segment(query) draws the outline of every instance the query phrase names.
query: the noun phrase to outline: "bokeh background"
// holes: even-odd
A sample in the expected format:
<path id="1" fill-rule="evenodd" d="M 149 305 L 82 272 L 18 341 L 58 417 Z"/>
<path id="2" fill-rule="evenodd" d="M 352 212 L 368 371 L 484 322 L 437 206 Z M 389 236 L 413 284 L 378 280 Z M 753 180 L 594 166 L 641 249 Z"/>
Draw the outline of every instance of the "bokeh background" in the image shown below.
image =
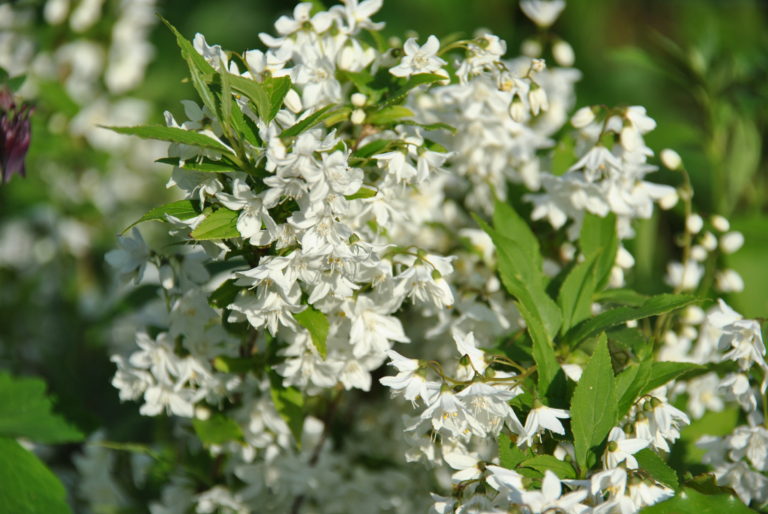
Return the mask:
<path id="1" fill-rule="evenodd" d="M 116 246 L 116 234 L 151 207 L 170 199 L 164 186 L 171 170 L 151 163 L 161 150 L 139 140 L 128 143 L 95 141 L 93 124 L 114 121 L 109 115 L 78 118 L 91 102 L 73 98 L 54 76 L 35 93 L 32 143 L 27 160 L 27 179 L 16 178 L 0 187 L 0 369 L 44 378 L 58 399 L 58 409 L 87 433 L 102 428 L 111 440 L 146 442 L 168 431 L 162 419 L 140 418 L 134 405 L 121 405 L 110 382 L 114 369 L 109 359 L 109 346 L 131 333 L 130 314 L 146 303 L 142 288 L 127 295 L 104 261 L 105 253 Z M 766 155 L 768 116 L 768 2 L 761 0 L 571 0 L 553 30 L 572 45 L 583 77 L 577 87 L 578 105 L 644 105 L 659 125 L 646 139 L 657 152 L 666 147 L 678 150 L 695 185 L 694 207 L 704 216 L 722 214 L 747 238 L 744 247 L 724 263 L 744 276 L 745 291 L 727 296 L 728 303 L 748 317 L 768 317 L 768 159 Z M 512 0 L 387 0 L 377 19 L 387 21 L 386 35 L 408 33 L 470 36 L 478 26 L 507 39 L 509 55 L 518 55 L 521 44 L 537 31 Z M 285 0 L 158 0 L 155 9 L 189 38 L 201 31 L 209 42 L 237 52 L 261 46 L 258 33 L 272 30 L 274 19 L 292 10 L 296 2 Z M 180 100 L 194 96 L 172 35 L 155 21 L 147 34 L 154 51 L 143 81 L 128 91 L 108 93 L 110 102 L 140 98 L 142 104 L 120 104 L 128 121 L 139 111 L 145 122 L 163 123 L 163 110 L 181 114 Z M 666 263 L 680 254 L 674 239 L 684 221 L 677 210 L 643 221 L 631 246 L 638 262 L 629 284 L 642 292 L 662 291 Z M 0 20 L 0 36 L 23 32 L 39 51 L 56 49 L 74 39 L 110 40 L 109 16 L 131 3 L 106 0 L 102 19 L 82 34 L 44 22 L 43 2 L 13 2 L 33 13 L 22 21 Z M 52 448 L 49 459 L 65 476 L 79 445 Z M 660 171 L 653 180 L 679 185 L 672 173 Z M 157 236 L 149 225 L 142 229 L 149 240 Z M 75 120 L 90 127 L 72 130 Z"/>

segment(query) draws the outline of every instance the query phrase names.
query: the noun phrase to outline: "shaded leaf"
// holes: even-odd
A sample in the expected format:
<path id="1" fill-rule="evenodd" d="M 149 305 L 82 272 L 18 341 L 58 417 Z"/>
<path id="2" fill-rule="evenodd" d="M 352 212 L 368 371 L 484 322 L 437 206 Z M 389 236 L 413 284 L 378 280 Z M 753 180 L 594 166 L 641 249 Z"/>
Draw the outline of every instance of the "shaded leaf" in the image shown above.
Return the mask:
<path id="1" fill-rule="evenodd" d="M 650 374 L 647 382 L 641 391 L 641 394 L 645 394 L 688 372 L 705 369 L 703 365 L 685 362 L 654 362 L 651 367 Z"/>
<path id="2" fill-rule="evenodd" d="M 294 314 L 294 317 L 302 327 L 306 328 L 310 333 L 313 343 L 324 360 L 327 356 L 327 338 L 329 327 L 329 322 L 325 314 L 308 306 L 305 310 Z"/>
<path id="3" fill-rule="evenodd" d="M 579 241 L 582 254 L 586 257 L 597 256 L 595 275 L 597 291 L 604 288 L 610 277 L 611 270 L 615 263 L 619 244 L 616 226 L 616 216 L 612 213 L 604 217 L 600 217 L 590 213 L 586 213 L 583 220 Z"/>
<path id="4" fill-rule="evenodd" d="M 520 463 L 518 467 L 526 467 L 535 469 L 543 474 L 547 469 L 553 472 L 561 479 L 576 479 L 576 474 L 574 468 L 569 462 L 562 461 L 551 455 L 538 455 Z"/>
<path id="5" fill-rule="evenodd" d="M 55 475 L 32 453 L 22 447 L 12 439 L 0 437 L 0 505 L 0 512 L 20 514 L 58 514 L 71 512 L 66 499 L 68 495 L 63 485 Z"/>
<path id="6" fill-rule="evenodd" d="M 220 413 L 215 413 L 205 420 L 195 418 L 192 422 L 196 434 L 205 445 L 218 445 L 223 444 L 229 441 L 242 439 L 243 435 L 242 430 L 238 423 L 232 419 Z"/>
<path id="7" fill-rule="evenodd" d="M 582 261 L 573 266 L 560 287 L 558 298 L 563 320 L 560 332 L 564 333 L 573 326 L 591 315 L 592 296 L 595 290 L 597 281 L 596 272 L 597 260 L 602 251 L 588 256 Z"/>
<path id="8" fill-rule="evenodd" d="M 53 406 L 50 398 L 45 394 L 46 386 L 42 380 L 35 378 L 15 378 L 6 373 L 0 373 L 0 437 L 19 438 L 26 438 L 36 442 L 49 443 L 75 442 L 83 439 L 83 434 L 77 429 L 71 425 L 62 417 L 52 411 Z M 0 461 L 4 457 L 0 451 Z"/>
<path id="9" fill-rule="evenodd" d="M 273 372 L 270 373 L 271 395 L 275 408 L 288 425 L 297 444 L 300 448 L 304 419 L 304 399 L 302 393 L 294 387 L 286 387 L 282 385 L 282 377 Z"/>
<path id="10" fill-rule="evenodd" d="M 330 104 L 316 111 L 285 130 L 280 135 L 280 137 L 294 137 L 313 127 L 327 118 L 331 116 L 334 112 L 332 109 L 337 106 Z"/>
<path id="11" fill-rule="evenodd" d="M 240 233 L 237 229 L 237 221 L 239 216 L 239 212 L 222 207 L 208 215 L 191 233 L 191 237 L 197 240 L 228 239 L 240 237 Z"/>
<path id="12" fill-rule="evenodd" d="M 638 452 L 634 455 L 638 462 L 639 466 L 658 482 L 672 489 L 677 489 L 679 485 L 678 477 L 675 471 L 671 468 L 652 450 L 647 448 Z"/>

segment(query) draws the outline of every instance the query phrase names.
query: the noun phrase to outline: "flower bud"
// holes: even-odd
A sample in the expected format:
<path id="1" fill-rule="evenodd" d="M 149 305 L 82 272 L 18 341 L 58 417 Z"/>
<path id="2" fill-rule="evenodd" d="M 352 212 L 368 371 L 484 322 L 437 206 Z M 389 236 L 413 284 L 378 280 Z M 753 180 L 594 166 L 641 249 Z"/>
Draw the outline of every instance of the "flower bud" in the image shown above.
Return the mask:
<path id="1" fill-rule="evenodd" d="M 680 168 L 682 164 L 682 160 L 679 154 L 675 151 L 671 149 L 665 149 L 661 151 L 660 156 L 663 165 L 671 170 L 676 170 Z"/>
<path id="2" fill-rule="evenodd" d="M 557 40 L 552 47 L 553 56 L 558 65 L 565 67 L 570 67 L 574 64 L 575 58 L 574 50 L 570 44 L 563 40 Z"/>
<path id="3" fill-rule="evenodd" d="M 289 89 L 284 99 L 284 103 L 286 107 L 294 113 L 298 113 L 302 111 L 303 107 L 301 99 L 296 91 L 292 89 Z"/>
<path id="4" fill-rule="evenodd" d="M 358 108 L 358 109 L 353 110 L 350 119 L 353 124 L 358 125 L 362 124 L 365 120 L 366 114 L 364 110 Z"/>
<path id="5" fill-rule="evenodd" d="M 694 245 L 691 249 L 691 258 L 699 262 L 701 262 L 707 259 L 708 253 L 704 247 L 700 245 Z"/>
<path id="6" fill-rule="evenodd" d="M 730 224 L 728 220 L 724 217 L 720 215 L 713 215 L 711 218 L 711 223 L 715 229 L 721 232 L 725 232 L 729 230 Z"/>
<path id="7" fill-rule="evenodd" d="M 706 250 L 710 252 L 716 250 L 718 242 L 716 237 L 710 232 L 706 232 L 701 238 L 699 242 Z"/>
<path id="8" fill-rule="evenodd" d="M 524 56 L 535 58 L 540 56 L 542 52 L 541 44 L 537 41 L 532 39 L 527 39 L 522 43 L 521 48 L 521 52 Z"/>
<path id="9" fill-rule="evenodd" d="M 583 107 L 576 111 L 571 119 L 571 124 L 576 128 L 582 128 L 592 123 L 595 119 L 595 113 L 592 107 L 587 106 Z"/>
<path id="10" fill-rule="evenodd" d="M 509 107 L 509 115 L 515 122 L 522 123 L 526 120 L 526 109 L 524 104 L 521 98 L 517 95 L 515 95 Z"/>
<path id="11" fill-rule="evenodd" d="M 737 251 L 743 246 L 744 242 L 744 237 L 741 233 L 737 231 L 733 231 L 726 234 L 721 237 L 720 242 L 720 247 L 724 253 L 729 254 L 733 253 Z"/>
<path id="12" fill-rule="evenodd" d="M 686 231 L 692 234 L 696 234 L 700 232 L 703 227 L 703 220 L 700 215 L 696 214 L 692 214 L 686 218 Z"/>
<path id="13" fill-rule="evenodd" d="M 734 293 L 744 291 L 744 282 L 739 273 L 731 269 L 726 269 L 716 274 L 716 289 L 722 293 Z"/>
<path id="14" fill-rule="evenodd" d="M 531 111 L 534 116 L 538 115 L 540 112 L 547 111 L 549 108 L 548 99 L 545 90 L 536 84 L 534 83 L 528 95 L 528 99 Z"/>
<path id="15" fill-rule="evenodd" d="M 361 107 L 365 106 L 367 100 L 367 96 L 365 94 L 361 93 L 358 92 L 351 95 L 351 102 L 353 106 L 357 107 Z"/>

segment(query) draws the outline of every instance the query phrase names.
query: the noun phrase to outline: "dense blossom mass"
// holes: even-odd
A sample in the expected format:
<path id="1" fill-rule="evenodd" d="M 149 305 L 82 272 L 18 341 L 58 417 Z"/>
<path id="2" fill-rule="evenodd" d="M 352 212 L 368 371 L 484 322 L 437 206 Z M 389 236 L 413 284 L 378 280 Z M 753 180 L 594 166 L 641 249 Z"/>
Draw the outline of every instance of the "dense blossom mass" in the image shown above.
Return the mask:
<path id="1" fill-rule="evenodd" d="M 539 27 L 541 40 L 526 41 L 524 55 L 509 57 L 505 40 L 483 31 L 466 40 L 443 42 L 434 34 L 386 41 L 374 17 L 382 0 L 348 0 L 325 11 L 305 2 L 276 21 L 274 34 L 259 34 L 263 48 L 231 53 L 197 35 L 190 42 L 174 30 L 198 98 L 165 115 L 165 127 L 118 127 L 115 131 L 171 142 L 163 162 L 174 166 L 168 186 L 184 198 L 153 210 L 138 221 L 160 220 L 178 243 L 150 249 L 137 227 L 123 234 L 106 260 L 123 279 L 154 288 L 157 297 L 138 315 L 143 325 L 130 344 L 115 344 L 113 386 L 145 416 L 168 416 L 178 461 L 211 467 L 206 473 L 177 465 L 148 509 L 153 513 L 214 512 L 548 512 L 635 512 L 689 490 L 667 463 L 685 428 L 710 413 L 732 409 L 740 425 L 723 436 L 707 435 L 696 441 L 715 483 L 755 507 L 768 502 L 768 435 L 763 414 L 768 371 L 760 323 L 743 318 L 722 300 L 707 303 L 685 292 L 705 293 L 706 275 L 720 294 L 741 290 L 744 282 L 734 270 L 714 269 L 717 255 L 738 251 L 744 240 L 720 215 L 706 220 L 692 210 L 690 185 L 681 159 L 672 149 L 661 152 L 661 162 L 680 176 L 680 187 L 651 181 L 657 160 L 644 139 L 657 125 L 642 106 L 577 106 L 573 48 L 548 32 L 566 5 L 562 0 L 523 0 L 521 10 Z M 648 297 L 626 288 L 636 260 L 622 242 L 634 237 L 634 221 L 651 217 L 656 207 L 679 208 L 685 217 L 682 255 L 666 269 L 670 294 Z M 80 457 L 81 493 L 90 506 L 131 504 L 114 475 L 103 471 L 114 464 L 105 449 L 92 446 Z M 104 81 L 110 90 L 126 91 L 141 78 L 130 72 L 146 63 L 148 51 L 122 44 L 117 28 Z M 132 463 L 138 489 L 154 465 L 138 455 Z M 45 15 L 55 21 L 61 2 L 50 1 Z M 86 84 L 71 83 L 72 95 L 87 97 Z M 106 135 L 83 129 L 96 145 Z"/>

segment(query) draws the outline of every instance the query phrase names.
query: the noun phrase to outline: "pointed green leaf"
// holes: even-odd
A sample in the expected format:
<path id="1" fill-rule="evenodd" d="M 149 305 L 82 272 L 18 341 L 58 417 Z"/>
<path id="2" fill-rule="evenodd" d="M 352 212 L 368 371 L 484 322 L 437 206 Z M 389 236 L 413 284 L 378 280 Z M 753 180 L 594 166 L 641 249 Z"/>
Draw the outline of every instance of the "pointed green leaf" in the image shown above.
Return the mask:
<path id="1" fill-rule="evenodd" d="M 704 366 L 698 364 L 686 362 L 654 362 L 651 367 L 650 374 L 647 382 L 641 391 L 641 394 L 645 394 L 653 390 L 682 375 L 693 371 L 704 370 Z"/>
<path id="2" fill-rule="evenodd" d="M 52 411 L 53 406 L 51 400 L 45 393 L 46 386 L 43 381 L 35 378 L 15 378 L 6 373 L 0 373 L 0 437 L 21 438 L 26 438 L 36 442 L 52 444 L 57 443 L 79 441 L 83 439 L 83 434 L 64 419 Z M 4 457 L 0 451 L 0 461 Z"/>
<path id="3" fill-rule="evenodd" d="M 676 310 L 699 301 L 698 297 L 687 295 L 662 294 L 650 298 L 639 307 L 622 307 L 611 309 L 581 323 L 567 332 L 565 339 L 567 343 L 574 346 L 608 328 L 633 320 L 641 319 Z"/>
<path id="4" fill-rule="evenodd" d="M 616 376 L 615 385 L 617 403 L 618 419 L 622 418 L 627 414 L 631 407 L 641 395 L 648 381 L 651 372 L 652 362 L 647 360 L 638 364 L 634 364 L 629 366 Z"/>
<path id="5" fill-rule="evenodd" d="M 597 255 L 596 272 L 596 289 L 600 290 L 605 287 L 615 262 L 619 244 L 616 226 L 616 216 L 612 213 L 604 217 L 600 217 L 590 213 L 586 213 L 583 222 L 579 242 L 582 254 L 586 257 Z"/>
<path id="6" fill-rule="evenodd" d="M 514 442 L 512 442 L 508 435 L 502 433 L 498 436 L 499 460 L 501 466 L 507 469 L 514 469 L 522 462 L 532 456 L 532 454 L 529 449 L 525 451 L 521 450 Z"/>
<path id="7" fill-rule="evenodd" d="M 635 456 L 641 469 L 645 471 L 658 482 L 672 489 L 676 489 L 680 486 L 676 472 L 671 468 L 653 451 L 646 448 L 636 453 Z"/>
<path id="8" fill-rule="evenodd" d="M 220 173 L 238 171 L 232 165 L 219 161 L 215 161 L 204 159 L 199 162 L 191 161 L 185 161 L 180 167 L 178 158 L 162 158 L 155 161 L 160 163 L 167 164 L 184 169 L 194 171 L 209 173 Z"/>
<path id="9" fill-rule="evenodd" d="M 193 44 L 188 40 L 167 20 L 160 16 L 161 21 L 169 28 L 176 37 L 177 43 L 181 50 L 182 57 L 196 69 L 203 74 L 204 77 L 208 79 L 215 74 L 214 68 L 206 61 L 204 57 L 195 50 Z"/>
<path id="10" fill-rule="evenodd" d="M 13 439 L 0 437 L 0 502 L 0 512 L 7 513 L 30 514 L 67 514 L 71 512 L 67 500 L 66 490 L 58 478 L 32 453 L 22 447 Z"/>
<path id="11" fill-rule="evenodd" d="M 403 119 L 413 117 L 414 113 L 407 107 L 400 105 L 392 105 L 371 113 L 366 117 L 365 122 L 374 125 L 384 125 L 398 122 Z"/>
<path id="12" fill-rule="evenodd" d="M 635 306 L 635 307 L 640 306 L 648 300 L 648 296 L 639 293 L 630 289 L 624 288 L 618 289 L 610 289 L 596 293 L 595 297 L 595 301 L 609 304 Z"/>
<path id="13" fill-rule="evenodd" d="M 152 209 L 145 214 L 122 231 L 124 233 L 134 226 L 142 222 L 152 220 L 159 220 L 164 221 L 167 216 L 172 216 L 182 220 L 190 219 L 200 214 L 196 203 L 190 200 L 181 200 L 169 203 Z"/>
<path id="14" fill-rule="evenodd" d="M 294 137 L 315 126 L 336 112 L 331 110 L 335 107 L 334 103 L 321 108 L 293 125 L 280 134 L 281 137 Z"/>
<path id="15" fill-rule="evenodd" d="M 369 198 L 375 197 L 378 191 L 365 187 L 361 187 L 358 191 L 350 195 L 346 195 L 345 197 L 347 200 L 351 200 Z"/>
<path id="16" fill-rule="evenodd" d="M 403 87 L 394 92 L 391 96 L 384 100 L 383 105 L 385 107 L 399 102 L 406 97 L 411 90 L 421 85 L 434 83 L 440 81 L 446 80 L 446 76 L 428 73 L 422 73 L 420 74 L 412 75 L 407 81 Z"/>
<path id="17" fill-rule="evenodd" d="M 551 455 L 538 455 L 520 463 L 517 467 L 526 467 L 534 469 L 544 474 L 545 471 L 549 470 L 553 472 L 561 479 L 576 479 L 576 474 L 574 468 L 569 462 L 562 461 Z"/>
<path id="18" fill-rule="evenodd" d="M 239 216 L 239 212 L 222 207 L 208 215 L 191 233 L 191 237 L 197 240 L 227 239 L 240 237 L 240 233 L 237 229 L 237 221 Z"/>
<path id="19" fill-rule="evenodd" d="M 386 150 L 386 148 L 394 141 L 385 139 L 379 139 L 366 144 L 356 150 L 352 153 L 352 157 L 365 159 L 377 154 L 382 153 Z"/>
<path id="20" fill-rule="evenodd" d="M 233 440 L 240 440 L 244 437 L 240 426 L 237 422 L 223 414 L 215 413 L 205 420 L 195 418 L 192 423 L 196 434 L 204 445 L 220 445 Z"/>
<path id="21" fill-rule="evenodd" d="M 291 80 L 287 77 L 267 77 L 261 82 L 233 74 L 229 74 L 227 78 L 231 84 L 232 89 L 245 95 L 256 107 L 259 117 L 264 121 L 268 122 L 272 120 L 280 109 L 285 96 L 291 87 Z"/>
<path id="22" fill-rule="evenodd" d="M 298 321 L 301 326 L 307 329 L 310 333 L 313 343 L 324 360 L 327 356 L 327 338 L 329 327 L 329 322 L 325 314 L 308 306 L 304 311 L 294 314 L 294 318 Z"/>
<path id="23" fill-rule="evenodd" d="M 116 127 L 102 127 L 121 134 L 132 135 L 147 139 L 159 140 L 189 145 L 229 153 L 228 148 L 218 141 L 206 135 L 191 131 L 175 127 L 168 127 L 156 125 L 154 126 Z"/>
<path id="24" fill-rule="evenodd" d="M 273 372 L 270 373 L 271 395 L 274 404 L 277 411 L 288 425 L 297 444 L 300 448 L 304 419 L 304 399 L 302 393 L 294 387 L 286 387 L 282 385 L 282 377 Z"/>
<path id="25" fill-rule="evenodd" d="M 601 444 L 617 421 L 617 409 L 613 371 L 606 336 L 602 335 L 599 340 L 594 352 L 587 365 L 573 393 L 570 412 L 576 460 L 580 468 L 581 476 L 585 476 L 587 468 L 587 455 L 596 446 Z"/>
<path id="26" fill-rule="evenodd" d="M 751 514 L 755 512 L 743 504 L 735 494 L 724 494 L 706 495 L 686 486 L 673 498 L 643 509 L 643 514 L 666 514 L 671 513 L 694 514 Z"/>
<path id="27" fill-rule="evenodd" d="M 565 333 L 569 329 L 591 315 L 592 297 L 595 290 L 597 281 L 596 268 L 601 251 L 588 256 L 582 261 L 573 266 L 560 287 L 558 302 L 562 312 L 563 322 L 561 328 L 561 333 Z"/>

